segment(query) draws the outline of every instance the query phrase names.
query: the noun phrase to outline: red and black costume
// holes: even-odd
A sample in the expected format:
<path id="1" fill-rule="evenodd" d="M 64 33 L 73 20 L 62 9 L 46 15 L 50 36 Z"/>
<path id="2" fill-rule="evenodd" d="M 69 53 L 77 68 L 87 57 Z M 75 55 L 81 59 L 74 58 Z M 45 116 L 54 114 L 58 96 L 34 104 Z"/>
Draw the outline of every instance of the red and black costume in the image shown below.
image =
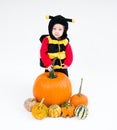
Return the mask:
<path id="1" fill-rule="evenodd" d="M 42 42 L 42 45 L 40 51 L 41 62 L 41 66 L 45 67 L 46 68 L 51 65 L 52 65 L 52 60 L 55 58 L 57 58 L 56 62 L 55 60 L 55 65 L 54 67 L 55 71 L 59 71 L 61 70 L 63 72 L 68 70 L 66 70 L 62 69 L 63 65 L 64 64 L 69 67 L 71 64 L 73 60 L 73 55 L 71 47 L 69 43 L 68 39 L 60 40 L 61 41 L 57 40 L 54 40 L 50 38 L 52 37 L 48 36 L 44 38 Z"/>
<path id="2" fill-rule="evenodd" d="M 40 65 L 45 68 L 45 71 L 49 71 L 46 68 L 48 68 L 51 64 L 52 66 L 53 60 L 55 57 L 56 59 L 54 66 L 54 70 L 57 71 L 61 72 L 67 75 L 68 77 L 68 71 L 67 69 L 63 69 L 63 65 L 65 65 L 69 67 L 72 63 L 73 59 L 73 54 L 72 49 L 70 45 L 69 40 L 67 37 L 67 35 L 68 25 L 67 20 L 71 20 L 70 19 L 66 19 L 62 16 L 60 15 L 58 15 L 54 17 L 51 16 L 51 20 L 50 20 L 48 28 L 49 32 L 49 35 L 42 35 L 40 38 L 40 40 L 42 43 L 40 51 Z M 53 26 L 57 23 L 62 24 L 65 28 L 65 30 L 60 40 L 57 39 L 53 36 L 52 31 Z"/>

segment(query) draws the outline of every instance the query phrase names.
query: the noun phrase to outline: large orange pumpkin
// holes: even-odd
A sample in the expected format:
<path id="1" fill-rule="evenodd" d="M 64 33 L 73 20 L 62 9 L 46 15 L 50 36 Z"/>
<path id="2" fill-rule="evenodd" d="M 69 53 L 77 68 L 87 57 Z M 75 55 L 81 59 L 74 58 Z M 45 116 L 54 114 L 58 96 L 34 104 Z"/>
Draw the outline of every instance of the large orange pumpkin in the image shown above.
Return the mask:
<path id="1" fill-rule="evenodd" d="M 56 72 L 52 71 L 50 72 L 45 72 L 38 76 L 35 81 L 34 83 L 33 90 L 33 94 L 35 98 L 39 101 L 41 101 L 42 98 L 45 98 L 44 103 L 45 104 L 48 106 L 53 104 L 57 104 L 59 105 L 69 100 L 72 94 L 72 88 L 70 80 L 66 75 L 60 72 Z"/>

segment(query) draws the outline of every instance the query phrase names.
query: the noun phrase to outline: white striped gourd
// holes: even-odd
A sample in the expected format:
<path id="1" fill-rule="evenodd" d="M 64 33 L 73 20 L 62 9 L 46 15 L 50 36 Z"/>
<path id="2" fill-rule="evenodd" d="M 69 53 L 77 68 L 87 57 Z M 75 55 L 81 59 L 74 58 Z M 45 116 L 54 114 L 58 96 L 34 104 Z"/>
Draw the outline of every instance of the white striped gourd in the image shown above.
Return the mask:
<path id="1" fill-rule="evenodd" d="M 76 107 L 74 112 L 75 116 L 79 118 L 80 119 L 85 119 L 86 118 L 88 114 L 88 110 L 87 106 L 83 105 L 80 105 Z"/>

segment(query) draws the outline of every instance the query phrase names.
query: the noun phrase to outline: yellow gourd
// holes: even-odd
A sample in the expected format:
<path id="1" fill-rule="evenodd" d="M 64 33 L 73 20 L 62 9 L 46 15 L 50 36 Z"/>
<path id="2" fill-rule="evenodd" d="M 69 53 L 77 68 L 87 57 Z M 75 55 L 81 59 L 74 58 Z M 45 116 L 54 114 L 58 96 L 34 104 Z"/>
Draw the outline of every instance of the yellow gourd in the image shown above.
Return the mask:
<path id="1" fill-rule="evenodd" d="M 48 108 L 44 103 L 43 105 L 44 98 L 43 98 L 40 103 L 35 103 L 32 108 L 32 114 L 34 118 L 35 116 L 35 118 L 40 120 L 43 119 L 48 116 Z"/>
<path id="2" fill-rule="evenodd" d="M 49 108 L 48 112 L 50 117 L 54 117 L 55 118 L 60 116 L 61 114 L 61 107 L 59 105 L 55 104 L 54 105 L 50 105 Z"/>

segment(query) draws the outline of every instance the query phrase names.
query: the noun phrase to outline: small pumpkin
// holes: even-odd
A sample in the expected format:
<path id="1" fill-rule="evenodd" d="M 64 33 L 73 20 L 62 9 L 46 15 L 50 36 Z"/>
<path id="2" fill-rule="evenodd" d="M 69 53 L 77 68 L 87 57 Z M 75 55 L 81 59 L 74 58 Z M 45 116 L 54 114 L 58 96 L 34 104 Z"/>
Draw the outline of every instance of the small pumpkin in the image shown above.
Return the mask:
<path id="1" fill-rule="evenodd" d="M 54 72 L 54 68 L 51 72 L 45 72 L 38 76 L 35 81 L 34 83 L 33 90 L 33 94 L 35 98 L 39 101 L 44 97 L 45 98 L 44 103 L 45 104 L 48 106 L 49 106 L 53 104 L 57 104 L 59 105 L 69 100 L 72 94 L 72 86 L 69 78 L 64 74 L 60 72 Z"/>
<path id="2" fill-rule="evenodd" d="M 25 107 L 27 111 L 31 112 L 32 110 L 32 106 L 38 101 L 34 98 L 27 98 L 24 102 L 24 107 Z"/>
<path id="3" fill-rule="evenodd" d="M 61 116 L 64 117 L 68 117 L 66 116 L 73 117 L 74 116 L 74 112 L 75 108 L 73 104 L 69 102 L 66 102 L 62 104 L 61 107 L 61 114 L 62 112 Z"/>
<path id="4" fill-rule="evenodd" d="M 81 80 L 80 89 L 79 87 L 79 92 L 78 93 L 73 95 L 70 100 L 71 103 L 74 104 L 75 107 L 79 105 L 86 105 L 87 107 L 88 103 L 88 99 L 87 96 L 81 93 L 82 86 L 83 78 Z"/>
<path id="5" fill-rule="evenodd" d="M 86 118 L 88 114 L 88 110 L 87 106 L 83 105 L 80 105 L 76 107 L 74 112 L 75 116 L 79 118 L 79 119 L 83 119 L 82 120 Z"/>
<path id="6" fill-rule="evenodd" d="M 43 105 L 44 97 L 39 104 L 39 102 L 34 104 L 32 108 L 32 114 L 34 118 L 35 116 L 35 118 L 40 120 L 43 119 L 48 116 L 48 108 L 44 103 Z"/>
<path id="7" fill-rule="evenodd" d="M 61 113 L 61 107 L 59 105 L 55 104 L 54 105 L 50 105 L 48 111 L 50 117 L 52 117 L 57 118 L 55 117 L 60 117 Z"/>

